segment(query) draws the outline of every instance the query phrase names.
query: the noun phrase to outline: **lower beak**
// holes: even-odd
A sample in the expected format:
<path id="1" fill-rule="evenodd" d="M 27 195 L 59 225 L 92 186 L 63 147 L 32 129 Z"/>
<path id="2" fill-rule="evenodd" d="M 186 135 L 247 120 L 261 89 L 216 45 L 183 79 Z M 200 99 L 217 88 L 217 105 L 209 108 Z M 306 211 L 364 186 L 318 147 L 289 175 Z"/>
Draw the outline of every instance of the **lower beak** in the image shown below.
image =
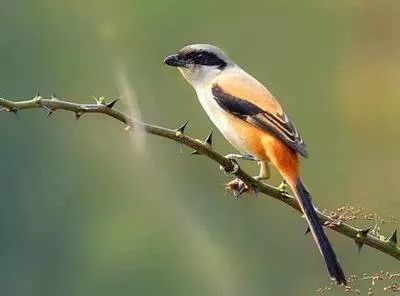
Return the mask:
<path id="1" fill-rule="evenodd" d="M 185 66 L 185 62 L 179 59 L 178 55 L 176 54 L 168 56 L 167 56 L 164 61 L 164 64 L 175 67 L 183 67 Z"/>

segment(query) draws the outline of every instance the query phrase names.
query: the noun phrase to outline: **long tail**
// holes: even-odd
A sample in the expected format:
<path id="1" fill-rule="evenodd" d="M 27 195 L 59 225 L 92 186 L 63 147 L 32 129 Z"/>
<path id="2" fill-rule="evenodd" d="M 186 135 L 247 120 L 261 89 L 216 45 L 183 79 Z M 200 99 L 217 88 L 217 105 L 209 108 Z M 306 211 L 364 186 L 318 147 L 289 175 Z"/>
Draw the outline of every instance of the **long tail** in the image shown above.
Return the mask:
<path id="1" fill-rule="evenodd" d="M 329 273 L 331 278 L 335 279 L 338 284 L 342 284 L 347 285 L 346 278 L 338 261 L 335 253 L 321 225 L 317 214 L 311 200 L 311 196 L 306 187 L 300 178 L 298 178 L 296 184 L 292 185 L 291 186 L 307 220 L 312 234 L 315 241 L 324 259 Z"/>

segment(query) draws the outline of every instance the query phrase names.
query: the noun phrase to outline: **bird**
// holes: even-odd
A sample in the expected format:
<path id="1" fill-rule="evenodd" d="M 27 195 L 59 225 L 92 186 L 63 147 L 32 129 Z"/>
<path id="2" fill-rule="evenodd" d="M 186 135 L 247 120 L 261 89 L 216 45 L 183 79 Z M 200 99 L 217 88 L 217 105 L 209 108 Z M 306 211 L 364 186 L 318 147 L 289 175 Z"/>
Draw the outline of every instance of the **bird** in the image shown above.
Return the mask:
<path id="1" fill-rule="evenodd" d="M 260 167 L 259 175 L 255 177 L 259 181 L 270 178 L 270 163 L 276 168 L 286 183 L 290 186 L 299 205 L 306 219 L 314 240 L 325 262 L 330 277 L 340 285 L 347 285 L 346 278 L 331 244 L 325 233 L 311 199 L 311 195 L 300 176 L 300 157 L 308 158 L 307 147 L 293 122 L 284 111 L 283 107 L 267 88 L 233 61 L 230 57 L 217 47 L 209 44 L 190 44 L 164 59 L 164 64 L 178 68 L 185 79 L 195 90 L 198 100 L 210 119 L 231 145 L 238 150 L 240 154 L 230 154 L 226 156 L 235 161 L 242 158 L 258 160 Z"/>

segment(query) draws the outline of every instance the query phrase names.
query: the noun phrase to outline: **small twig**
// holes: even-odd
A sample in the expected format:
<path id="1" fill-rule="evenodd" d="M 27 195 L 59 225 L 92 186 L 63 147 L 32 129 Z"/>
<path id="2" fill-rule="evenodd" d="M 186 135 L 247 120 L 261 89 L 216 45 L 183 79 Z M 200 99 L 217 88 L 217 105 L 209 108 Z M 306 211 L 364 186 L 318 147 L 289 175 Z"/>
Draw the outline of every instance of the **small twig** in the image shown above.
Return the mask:
<path id="1" fill-rule="evenodd" d="M 330 216 L 334 223 L 340 222 L 361 221 L 365 221 L 372 222 L 376 225 L 381 224 L 399 224 L 399 221 L 394 217 L 390 215 L 386 217 L 383 217 L 374 212 L 369 212 L 366 208 L 362 207 L 357 207 L 350 205 L 346 205 L 340 207 L 333 211 L 324 210 L 322 213 Z"/>
<path id="2" fill-rule="evenodd" d="M 174 130 L 140 122 L 129 116 L 113 108 L 116 101 L 107 104 L 104 98 L 97 99 L 95 104 L 80 104 L 58 99 L 54 96 L 50 99 L 46 99 L 36 95 L 33 99 L 20 101 L 16 102 L 0 98 L 0 107 L 3 107 L 3 111 L 7 111 L 17 113 L 22 110 L 43 108 L 51 114 L 58 110 L 64 110 L 74 112 L 78 120 L 83 114 L 90 113 L 94 113 L 103 114 L 114 118 L 131 128 L 139 127 L 144 131 L 151 134 L 170 139 L 189 147 L 201 154 L 216 162 L 228 172 L 234 171 L 236 164 L 211 148 L 208 140 L 204 142 L 185 135 L 182 127 Z M 332 224 L 333 219 L 328 215 L 318 212 L 322 224 L 354 240 L 359 243 L 367 245 L 388 255 L 400 260 L 400 249 L 397 243 L 382 236 L 377 237 L 362 229 L 354 227 L 341 221 Z M 295 199 L 291 196 L 274 187 L 256 180 L 240 168 L 235 171 L 234 175 L 250 186 L 257 189 L 257 191 L 283 202 L 301 213 L 301 209 Z"/>
<path id="3" fill-rule="evenodd" d="M 383 284 L 386 283 L 386 286 L 382 287 L 382 291 L 387 292 L 400 293 L 400 273 L 393 273 L 381 271 L 370 274 L 362 274 L 361 276 L 355 275 L 351 275 L 348 279 L 348 285 L 344 289 L 344 291 L 350 294 L 361 295 L 362 292 L 360 288 L 352 287 L 357 283 L 362 281 L 366 282 L 370 282 L 368 289 L 364 295 L 375 295 L 376 290 L 379 289 L 377 284 L 379 283 Z M 340 288 L 332 282 L 331 283 L 317 290 L 318 295 L 323 295 L 329 292 L 334 290 L 334 288 Z"/>

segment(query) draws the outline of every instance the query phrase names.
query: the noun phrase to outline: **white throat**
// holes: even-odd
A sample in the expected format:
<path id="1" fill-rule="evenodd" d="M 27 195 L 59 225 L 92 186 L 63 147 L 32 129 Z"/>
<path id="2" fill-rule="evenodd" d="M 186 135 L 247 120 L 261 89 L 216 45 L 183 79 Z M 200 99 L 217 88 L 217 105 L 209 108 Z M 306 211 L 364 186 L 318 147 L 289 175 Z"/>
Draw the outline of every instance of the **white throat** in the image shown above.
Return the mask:
<path id="1" fill-rule="evenodd" d="M 196 66 L 192 66 L 192 68 L 179 68 L 180 71 L 183 76 L 196 90 L 199 88 L 205 87 L 206 85 L 210 85 L 215 78 L 222 73 L 222 71 L 216 67 Z"/>

